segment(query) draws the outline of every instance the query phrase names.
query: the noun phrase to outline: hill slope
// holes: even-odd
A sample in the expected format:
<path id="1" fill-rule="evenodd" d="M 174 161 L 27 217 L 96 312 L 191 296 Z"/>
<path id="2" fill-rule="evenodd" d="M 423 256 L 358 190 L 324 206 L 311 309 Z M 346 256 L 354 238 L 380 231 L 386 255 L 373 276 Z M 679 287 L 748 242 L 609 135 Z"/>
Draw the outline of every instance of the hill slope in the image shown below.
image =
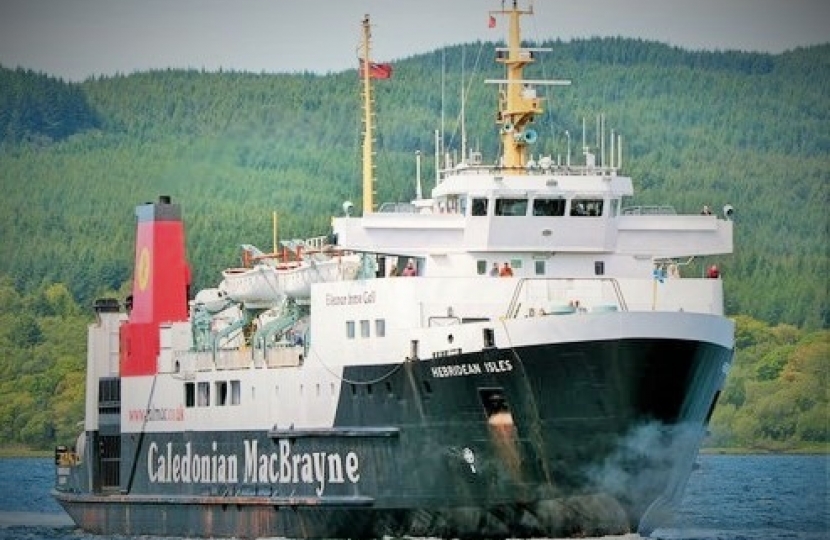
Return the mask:
<path id="1" fill-rule="evenodd" d="M 119 290 L 131 276 L 133 205 L 167 193 L 183 204 L 189 235 L 189 250 L 197 287 L 216 283 L 221 269 L 234 263 L 240 242 L 271 246 L 271 212 L 278 211 L 282 238 L 326 232 L 329 218 L 345 199 L 360 202 L 360 129 L 358 85 L 354 71 L 330 75 L 263 75 L 169 70 L 89 80 L 78 86 L 50 80 L 49 85 L 90 104 L 89 121 L 58 137 L 37 138 L 46 128 L 26 125 L 34 136 L 5 135 L 0 156 L 0 226 L 4 232 L 0 270 L 25 292 L 57 281 L 67 284 L 74 297 L 86 305 L 103 290 Z M 726 280 L 728 312 L 747 314 L 773 324 L 827 328 L 828 171 L 830 103 L 824 89 L 830 86 L 830 44 L 777 55 L 729 52 L 701 53 L 631 39 L 597 39 L 541 44 L 555 49 L 529 76 L 571 78 L 573 86 L 550 93 L 549 112 L 537 124 L 540 140 L 535 153 L 565 155 L 567 129 L 578 146 L 583 118 L 587 118 L 589 142 L 594 139 L 594 118 L 599 112 L 624 139 L 624 166 L 638 190 L 634 204 L 672 203 L 682 212 L 729 203 L 737 207 L 736 254 L 719 260 Z M 414 195 L 414 151 L 433 155 L 433 132 L 440 123 L 440 70 L 445 57 L 448 89 L 460 88 L 461 45 L 398 62 L 393 79 L 376 84 L 379 131 L 378 200 L 403 200 Z M 482 79 L 501 77 L 499 69 L 487 67 L 468 75 L 467 129 L 488 160 L 497 155 L 493 88 Z M 44 100 L 12 101 L 5 95 L 16 72 L 1 70 L 0 96 L 14 118 L 45 106 Z M 452 152 L 460 146 L 457 123 L 458 97 L 448 90 L 444 109 L 450 119 L 446 141 Z M 466 58 L 481 58 L 475 65 L 491 65 L 492 44 L 465 45 Z M 423 177 L 434 178 L 431 160 L 426 159 Z M 78 101 L 47 100 L 52 105 Z"/>

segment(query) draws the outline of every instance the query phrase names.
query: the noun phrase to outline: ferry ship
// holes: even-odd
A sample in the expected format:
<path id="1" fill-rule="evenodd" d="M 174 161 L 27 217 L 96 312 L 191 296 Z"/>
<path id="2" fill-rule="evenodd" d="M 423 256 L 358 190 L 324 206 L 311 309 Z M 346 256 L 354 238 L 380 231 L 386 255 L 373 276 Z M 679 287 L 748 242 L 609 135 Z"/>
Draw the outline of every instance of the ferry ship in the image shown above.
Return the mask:
<path id="1" fill-rule="evenodd" d="M 724 315 L 722 279 L 691 274 L 684 262 L 732 253 L 733 223 L 728 205 L 723 215 L 679 214 L 667 207 L 629 207 L 633 181 L 623 174 L 620 138 L 563 161 L 533 152 L 544 101 L 537 89 L 550 81 L 524 78 L 524 72 L 546 49 L 522 46 L 519 22 L 533 11 L 515 3 L 489 14 L 507 23 L 507 45 L 494 51 L 506 77 L 488 82 L 497 90 L 500 155 L 486 163 L 477 152 L 465 152 L 457 163 L 442 157 L 431 197 L 374 208 L 372 166 L 364 166 L 364 197 L 361 215 L 347 202 L 326 236 L 297 244 L 318 255 L 326 276 L 314 278 L 316 265 L 308 255 L 288 262 L 285 253 L 257 254 L 244 268 L 228 269 L 217 287 L 191 295 L 181 207 L 166 197 L 137 207 L 135 270 L 131 297 L 96 301 L 96 321 L 89 326 L 85 425 L 75 444 L 56 448 L 56 498 L 81 529 L 97 534 L 212 537 L 369 538 L 408 536 L 473 538 L 578 536 L 651 532 L 668 521 L 680 499 L 734 355 L 734 324 Z M 372 102 L 371 69 L 362 69 L 365 110 Z M 363 67 L 370 66 L 369 18 L 364 19 Z M 371 160 L 373 125 L 366 114 L 364 156 Z"/>

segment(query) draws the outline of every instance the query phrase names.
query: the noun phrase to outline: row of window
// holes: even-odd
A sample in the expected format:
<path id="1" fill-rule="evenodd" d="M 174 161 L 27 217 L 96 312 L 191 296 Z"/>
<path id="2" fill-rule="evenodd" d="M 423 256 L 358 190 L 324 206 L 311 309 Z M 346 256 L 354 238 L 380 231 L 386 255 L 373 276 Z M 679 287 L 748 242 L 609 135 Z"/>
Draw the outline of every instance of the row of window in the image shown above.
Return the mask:
<path id="1" fill-rule="evenodd" d="M 359 321 L 360 335 L 361 339 L 371 337 L 371 331 L 372 321 L 368 320 L 362 320 L 358 321 L 350 320 L 346 322 L 346 334 L 348 339 L 355 339 L 356 337 L 357 324 Z M 374 319 L 375 337 L 385 337 L 385 319 Z"/>
<path id="2" fill-rule="evenodd" d="M 493 268 L 488 266 L 488 261 L 484 260 L 478 260 L 476 263 L 477 275 L 487 275 Z M 546 260 L 534 260 L 534 273 L 538 276 L 546 276 Z M 510 266 L 514 272 L 520 270 L 523 266 L 523 261 L 520 259 L 509 259 Z"/>
<path id="3" fill-rule="evenodd" d="M 488 261 L 479 259 L 476 263 L 477 275 L 498 275 L 498 273 L 493 273 L 493 267 L 488 266 Z M 533 260 L 535 276 L 546 276 L 546 260 Z M 605 274 L 605 261 L 594 261 L 594 275 L 601 276 Z M 512 259 L 508 261 L 513 271 L 517 271 L 521 269 L 523 265 L 521 259 Z"/>
<path id="4" fill-rule="evenodd" d="M 185 404 L 186 408 L 216 406 L 239 405 L 241 401 L 241 387 L 239 379 L 229 381 L 214 381 L 212 385 L 208 382 L 186 382 L 184 386 L 185 390 Z M 366 395 L 371 396 L 373 392 L 373 384 L 358 385 L 351 383 L 350 387 L 352 396 L 357 396 L 359 388 L 363 388 Z M 386 380 L 384 387 L 388 396 L 394 396 L 392 383 Z M 318 383 L 315 387 L 315 396 L 320 397 L 324 388 Z M 331 382 L 329 389 L 331 395 L 335 396 L 336 392 L 335 385 Z M 299 385 L 300 395 L 303 394 L 304 385 Z M 274 390 L 279 397 L 279 385 Z M 213 389 L 213 402 L 211 402 L 211 393 Z M 427 389 L 431 391 L 428 385 Z"/>
<path id="5" fill-rule="evenodd" d="M 230 381 L 214 381 L 212 387 L 210 382 L 186 382 L 184 386 L 185 390 L 185 406 L 189 408 L 196 407 L 206 407 L 212 404 L 216 406 L 239 405 L 241 401 L 241 385 L 239 380 L 232 380 Z M 214 389 L 213 402 L 211 402 L 211 390 Z"/>
<path id="6" fill-rule="evenodd" d="M 571 216 L 603 216 L 604 200 L 589 198 L 570 200 L 570 206 L 568 211 L 568 200 L 563 198 L 540 198 L 531 200 L 524 198 L 494 198 L 493 215 L 498 216 L 527 216 L 529 206 L 532 216 L 555 217 L 566 215 L 566 209 Z M 484 197 L 472 197 L 471 216 L 486 216 L 489 212 L 489 199 Z"/>

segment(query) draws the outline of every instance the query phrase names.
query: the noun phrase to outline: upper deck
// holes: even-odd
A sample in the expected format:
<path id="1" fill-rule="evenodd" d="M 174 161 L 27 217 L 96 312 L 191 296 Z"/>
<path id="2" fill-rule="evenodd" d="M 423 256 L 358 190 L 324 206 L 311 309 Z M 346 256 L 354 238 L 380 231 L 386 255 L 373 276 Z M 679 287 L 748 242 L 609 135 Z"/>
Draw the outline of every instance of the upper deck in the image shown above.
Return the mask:
<path id="1" fill-rule="evenodd" d="M 608 171 L 583 169 L 578 171 L 531 171 L 527 174 L 515 174 L 495 168 L 469 167 L 444 178 L 433 192 L 433 198 L 408 204 L 381 207 L 379 212 L 357 217 L 336 218 L 333 225 L 339 244 L 347 249 L 422 257 L 446 253 L 524 253 L 530 256 L 541 253 L 631 255 L 662 258 L 701 256 L 732 252 L 732 222 L 712 215 L 680 215 L 667 208 L 658 213 L 631 212 L 623 207 L 624 199 L 632 194 L 631 179 Z"/>

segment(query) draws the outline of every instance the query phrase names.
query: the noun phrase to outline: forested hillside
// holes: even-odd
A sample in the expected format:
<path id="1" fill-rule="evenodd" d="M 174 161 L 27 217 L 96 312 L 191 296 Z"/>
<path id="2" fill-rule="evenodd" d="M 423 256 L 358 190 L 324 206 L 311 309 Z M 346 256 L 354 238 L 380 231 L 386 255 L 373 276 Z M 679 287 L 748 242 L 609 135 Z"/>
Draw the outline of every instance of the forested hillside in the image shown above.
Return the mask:
<path id="1" fill-rule="evenodd" d="M 739 316 L 737 320 L 736 337 L 737 355 L 710 425 L 710 437 L 707 442 L 710 446 L 748 448 L 778 451 L 792 448 L 807 443 L 805 448 L 819 449 L 830 441 L 830 428 L 828 390 L 830 383 L 830 330 L 807 333 L 789 325 L 768 326 L 749 317 Z"/>
<path id="2" fill-rule="evenodd" d="M 241 242 L 271 248 L 271 212 L 278 212 L 281 238 L 323 234 L 345 199 L 360 205 L 360 98 L 356 70 L 328 75 L 225 73 L 171 70 L 90 79 L 77 85 L 23 70 L 0 69 L 0 269 L 4 323 L 0 353 L 7 391 L 16 397 L 0 413 L 0 421 L 15 418 L 6 440 L 45 441 L 56 413 L 77 422 L 85 320 L 93 299 L 105 293 L 126 294 L 132 272 L 134 205 L 168 194 L 183 207 L 196 288 L 217 284 L 222 269 L 237 262 Z M 528 78 L 569 78 L 573 85 L 546 90 L 548 113 L 536 122 L 540 138 L 533 153 L 565 157 L 568 131 L 576 161 L 585 117 L 589 144 L 595 143 L 595 115 L 604 113 L 608 127 L 623 136 L 623 170 L 634 179 L 636 195 L 628 204 L 673 204 L 679 212 L 697 212 L 704 203 L 718 209 L 728 202 L 736 208 L 735 254 L 693 264 L 693 272 L 714 261 L 722 268 L 729 315 L 749 317 L 768 332 L 787 334 L 765 368 L 738 369 L 745 397 L 727 398 L 724 413 L 738 415 L 771 389 L 755 381 L 792 380 L 791 353 L 826 346 L 828 325 L 828 194 L 830 190 L 830 45 L 798 49 L 779 55 L 733 52 L 691 52 L 656 43 L 627 39 L 595 39 L 537 44 L 554 50 L 528 71 Z M 408 200 L 414 195 L 415 151 L 432 157 L 434 132 L 445 118 L 448 151 L 459 152 L 459 89 L 465 87 L 469 142 L 493 162 L 498 155 L 494 87 L 482 81 L 504 75 L 492 61 L 494 44 L 474 43 L 396 61 L 393 79 L 376 82 L 378 200 Z M 24 419 L 32 404 L 49 401 L 49 409 L 36 419 Z M 717 432 L 723 444 L 746 444 L 745 435 Z M 433 162 L 426 158 L 422 177 L 434 179 Z M 445 104 L 441 102 L 442 65 L 446 67 Z M 805 435 L 797 428 L 784 438 Z"/>
<path id="3" fill-rule="evenodd" d="M 88 104 L 83 90 L 78 85 L 68 85 L 44 74 L 22 69 L 10 70 L 0 67 L 0 142 L 4 147 L 10 144 L 24 142 L 39 144 L 45 144 L 64 139 L 74 134 L 97 126 L 98 121 L 95 113 Z"/>
<path id="4" fill-rule="evenodd" d="M 28 72 L 1 70 L 0 103 L 5 104 L 0 179 L 4 194 L 0 207 L 3 236 L 0 270 L 25 292 L 53 282 L 65 283 L 77 301 L 86 306 L 101 290 L 119 289 L 131 274 L 133 205 L 167 193 L 183 204 L 189 235 L 189 252 L 199 287 L 215 282 L 221 269 L 234 262 L 240 242 L 270 246 L 272 211 L 278 211 L 282 236 L 303 236 L 326 231 L 329 218 L 346 198 L 360 203 L 360 144 L 359 90 L 355 71 L 324 76 L 162 71 L 93 79 L 80 84 L 68 84 Z M 551 90 L 548 115 L 539 120 L 536 154 L 565 155 L 565 131 L 572 133 L 574 153 L 581 144 L 582 118 L 587 118 L 589 145 L 596 139 L 594 118 L 601 112 L 624 140 L 624 170 L 634 178 L 637 194 L 632 204 L 670 203 L 682 212 L 729 203 L 736 207 L 736 254 L 718 260 L 726 279 L 728 312 L 751 315 L 765 321 L 814 328 L 828 326 L 827 292 L 828 198 L 830 126 L 830 45 L 795 50 L 781 55 L 689 52 L 655 43 L 626 39 L 597 39 L 544 45 L 554 48 L 529 76 L 572 79 L 572 86 Z M 414 194 L 414 151 L 433 155 L 433 132 L 441 125 L 441 64 L 446 62 L 446 146 L 457 153 L 461 61 L 465 58 L 469 139 L 491 160 L 497 155 L 493 87 L 482 80 L 502 76 L 491 60 L 493 45 L 478 43 L 399 61 L 392 80 L 378 82 L 378 200 L 405 200 Z M 432 159 L 425 159 L 424 178 L 433 178 Z M 57 133 L 55 125 L 72 126 Z"/>

